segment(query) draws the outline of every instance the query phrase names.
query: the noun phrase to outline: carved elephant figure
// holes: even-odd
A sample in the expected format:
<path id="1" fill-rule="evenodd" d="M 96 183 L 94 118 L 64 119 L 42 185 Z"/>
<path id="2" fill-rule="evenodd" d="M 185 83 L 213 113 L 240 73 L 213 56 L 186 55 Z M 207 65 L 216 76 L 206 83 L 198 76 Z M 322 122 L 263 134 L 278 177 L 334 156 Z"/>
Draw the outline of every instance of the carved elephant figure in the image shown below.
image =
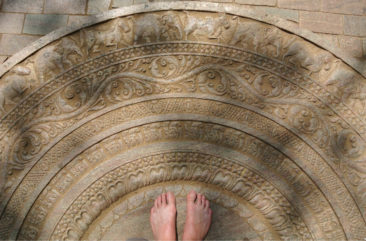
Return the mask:
<path id="1" fill-rule="evenodd" d="M 161 34 L 164 39 L 171 40 L 181 40 L 183 37 L 183 29 L 181 24 L 180 19 L 176 14 L 172 13 L 169 13 L 161 17 L 162 27 L 162 34 Z"/>
<path id="2" fill-rule="evenodd" d="M 4 108 L 6 104 L 15 104 L 14 100 L 17 96 L 18 97 L 24 93 L 29 87 L 29 83 L 26 77 L 25 76 L 29 75 L 31 72 L 29 68 L 19 66 L 14 68 L 11 72 L 12 74 L 6 77 L 4 81 L 8 83 L 7 85 L 0 89 L 0 112 L 5 112 L 5 108 Z"/>
<path id="3" fill-rule="evenodd" d="M 81 33 L 82 45 L 85 46 L 86 50 L 86 55 L 90 55 L 92 53 L 101 52 L 100 47 L 104 45 L 104 37 L 102 32 L 101 31 L 93 30 L 83 30 L 79 33 Z"/>
<path id="4" fill-rule="evenodd" d="M 133 22 L 132 18 L 123 19 L 119 18 L 120 19 L 117 19 L 111 30 L 104 32 L 104 36 L 100 36 L 105 38 L 104 39 L 104 43 L 106 47 L 114 46 L 116 49 L 118 46 L 118 44 L 122 44 L 126 46 L 130 44 L 131 42 L 132 36 L 131 36 L 127 34 L 132 32 L 132 26 Z"/>
<path id="5" fill-rule="evenodd" d="M 218 18 L 208 17 L 203 18 L 205 19 L 200 19 L 193 16 L 188 12 L 186 12 L 186 22 L 185 26 L 184 31 L 186 38 L 188 38 L 188 36 L 192 34 L 195 40 L 199 38 L 199 36 L 207 35 L 209 39 L 219 39 L 222 34 L 224 30 L 230 28 L 230 23 L 227 19 L 226 15 L 225 14 L 221 14 Z"/>
<path id="6" fill-rule="evenodd" d="M 310 74 L 319 72 L 323 68 L 329 71 L 331 65 L 332 57 L 328 52 L 323 51 L 315 54 L 310 51 L 304 44 L 299 41 L 293 39 L 289 42 L 285 48 L 287 49 L 283 56 L 283 60 L 287 59 L 288 62 L 294 65 L 305 69 L 311 72 Z"/>
<path id="7" fill-rule="evenodd" d="M 147 14 L 140 18 L 135 21 L 134 30 L 134 42 L 135 44 L 140 43 L 149 43 L 155 41 L 160 41 L 161 35 L 163 31 L 162 28 L 162 24 L 160 20 L 158 15 L 154 14 Z"/>
<path id="8" fill-rule="evenodd" d="M 265 29 L 264 38 L 261 44 L 265 49 L 265 53 L 268 53 L 268 51 L 271 46 L 275 49 L 275 53 L 273 55 L 274 57 L 278 57 L 280 55 L 281 49 L 283 46 L 283 38 L 281 35 L 280 31 L 276 28 L 267 28 Z"/>
<path id="9" fill-rule="evenodd" d="M 98 30 L 94 29 L 88 30 L 82 30 L 81 33 L 82 45 L 86 47 L 87 55 L 94 53 L 100 52 L 102 47 L 113 47 L 117 48 L 118 44 L 129 45 L 131 41 L 132 36 L 128 35 L 128 33 L 132 32 L 132 24 L 131 18 L 123 19 L 120 18 L 115 21 L 110 29 L 104 30 Z"/>
<path id="10" fill-rule="evenodd" d="M 346 68 L 340 66 L 336 64 L 332 73 L 325 82 L 325 84 L 332 92 L 336 96 L 346 103 L 351 107 L 353 111 L 360 115 L 366 115 L 366 84 L 352 71 Z"/>
<path id="11" fill-rule="evenodd" d="M 70 67 L 74 64 L 70 57 L 72 55 L 77 55 L 83 58 L 83 54 L 80 48 L 75 42 L 75 41 L 69 38 L 63 38 L 60 42 L 55 45 L 47 47 L 40 51 L 37 55 L 34 62 L 37 76 L 41 84 L 44 82 L 46 75 L 52 76 L 60 72 L 65 70 L 66 66 Z"/>
<path id="12" fill-rule="evenodd" d="M 255 51 L 257 51 L 260 45 L 263 44 L 262 42 L 265 36 L 264 35 L 263 28 L 260 23 L 252 22 L 247 22 L 243 23 L 238 23 L 236 29 L 236 30 L 230 42 L 231 45 L 236 45 L 238 44 L 245 48 L 247 48 L 250 42 L 253 46 Z"/>
<path id="13" fill-rule="evenodd" d="M 75 41 L 69 38 L 63 38 L 59 44 L 59 45 L 56 46 L 57 51 L 59 51 L 62 55 L 64 64 L 73 65 L 74 63 L 69 59 L 70 55 L 76 55 L 82 58 L 84 56 L 80 48 Z"/>
<path id="14" fill-rule="evenodd" d="M 354 73 L 346 69 L 342 68 L 337 68 L 337 69 L 333 71 L 331 75 L 329 76 L 325 82 L 325 85 L 331 88 L 333 93 L 334 94 L 339 98 L 345 101 L 349 98 L 356 95 L 359 91 L 357 84 L 356 77 Z"/>
<path id="15" fill-rule="evenodd" d="M 283 60 L 287 59 L 288 61 L 289 62 L 295 65 L 297 65 L 300 63 L 304 66 L 311 64 L 311 60 L 307 51 L 302 43 L 294 39 L 291 40 L 286 47 L 287 51 L 285 52 L 283 56 Z"/>
<path id="16" fill-rule="evenodd" d="M 282 49 L 285 47 L 285 42 L 283 37 L 279 29 L 272 27 L 264 27 L 259 23 L 252 22 L 238 25 L 237 30 L 234 35 L 232 39 L 231 44 L 235 44 L 240 43 L 244 46 L 248 41 L 252 43 L 254 47 L 254 50 L 266 54 L 271 54 L 275 57 L 279 57 Z M 270 53 L 271 49 L 274 49 L 274 54 Z"/>

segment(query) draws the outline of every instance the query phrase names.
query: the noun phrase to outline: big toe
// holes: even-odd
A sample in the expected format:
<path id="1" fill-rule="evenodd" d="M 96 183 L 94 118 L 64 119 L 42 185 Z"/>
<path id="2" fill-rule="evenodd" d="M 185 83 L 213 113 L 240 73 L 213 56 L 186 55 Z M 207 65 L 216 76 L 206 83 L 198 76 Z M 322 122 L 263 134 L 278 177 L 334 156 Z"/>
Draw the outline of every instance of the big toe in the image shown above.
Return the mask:
<path id="1" fill-rule="evenodd" d="M 173 193 L 171 192 L 167 192 L 167 201 L 168 205 L 175 205 L 175 197 Z"/>
<path id="2" fill-rule="evenodd" d="M 196 200 L 197 196 L 197 193 L 193 190 L 192 190 L 188 193 L 187 198 L 187 202 L 191 202 L 192 203 Z"/>

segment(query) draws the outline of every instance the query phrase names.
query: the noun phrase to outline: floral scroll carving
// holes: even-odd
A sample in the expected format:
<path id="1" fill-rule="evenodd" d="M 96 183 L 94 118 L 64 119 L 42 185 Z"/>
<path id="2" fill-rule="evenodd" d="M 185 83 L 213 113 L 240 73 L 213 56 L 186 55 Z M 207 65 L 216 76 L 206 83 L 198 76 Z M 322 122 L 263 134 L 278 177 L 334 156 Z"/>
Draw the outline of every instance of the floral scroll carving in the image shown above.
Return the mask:
<path id="1" fill-rule="evenodd" d="M 155 11 L 123 16 L 81 29 L 45 46 L 14 67 L 0 79 L 0 202 L 0 236 L 9 239 L 80 239 L 107 209 L 136 191 L 136 200 L 146 200 L 148 193 L 155 193 L 159 186 L 172 182 L 183 187 L 190 182 L 219 189 L 230 194 L 220 201 L 243 217 L 259 217 L 253 227 L 266 233 L 262 238 L 293 240 L 321 238 L 358 240 L 366 236 L 366 124 L 365 79 L 332 54 L 299 37 L 258 21 L 227 13 L 195 11 L 182 8 L 183 11 Z M 125 159 L 127 164 L 115 166 L 95 181 L 91 173 L 114 158 L 115 153 L 128 153 L 139 148 L 146 148 L 146 157 L 142 159 Z M 148 149 L 150 145 L 174 147 L 188 142 L 202 143 L 202 150 L 185 149 L 174 154 L 158 154 Z M 228 153 L 249 162 L 244 153 L 254 160 L 252 166 L 256 171 L 225 158 Z M 65 206 L 59 220 L 49 218 L 59 208 L 58 201 L 66 202 L 74 194 L 73 201 Z M 225 151 L 218 156 L 203 154 L 211 144 Z M 300 200 L 310 212 L 304 215 L 293 200 Z M 84 176 L 86 185 L 77 189 L 79 182 Z M 52 223 L 54 229 L 43 228 Z M 244 203 L 252 208 L 250 213 Z M 75 186 L 75 193 L 69 192 Z"/>

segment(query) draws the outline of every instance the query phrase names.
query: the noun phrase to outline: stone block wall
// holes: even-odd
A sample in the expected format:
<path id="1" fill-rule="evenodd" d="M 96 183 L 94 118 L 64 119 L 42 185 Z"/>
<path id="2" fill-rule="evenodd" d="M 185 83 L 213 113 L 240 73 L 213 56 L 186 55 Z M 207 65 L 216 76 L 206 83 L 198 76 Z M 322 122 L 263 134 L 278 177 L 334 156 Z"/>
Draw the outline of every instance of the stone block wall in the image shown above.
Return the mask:
<path id="1" fill-rule="evenodd" d="M 207 0 L 214 2 L 220 2 L 226 4 L 237 4 L 289 20 L 295 25 L 305 28 L 317 33 L 331 43 L 345 50 L 350 56 L 360 58 L 366 59 L 366 0 Z M 178 1 L 176 0 L 0 0 L 0 63 L 4 62 L 7 58 L 42 36 L 58 28 L 79 22 L 91 15 L 112 9 L 137 4 L 142 4 L 155 1 Z"/>

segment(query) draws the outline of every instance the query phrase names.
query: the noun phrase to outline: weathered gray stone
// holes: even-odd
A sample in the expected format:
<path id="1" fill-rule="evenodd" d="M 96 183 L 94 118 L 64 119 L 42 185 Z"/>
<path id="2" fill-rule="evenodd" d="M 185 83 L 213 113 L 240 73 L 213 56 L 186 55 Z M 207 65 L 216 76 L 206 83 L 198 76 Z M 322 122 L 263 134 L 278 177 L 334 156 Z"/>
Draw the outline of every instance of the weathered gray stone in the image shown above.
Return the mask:
<path id="1" fill-rule="evenodd" d="M 322 39 L 326 40 L 329 44 L 329 45 L 333 46 L 337 46 L 337 47 L 339 46 L 338 35 L 332 34 L 328 34 L 318 33 L 319 37 L 320 35 Z"/>
<path id="2" fill-rule="evenodd" d="M 361 38 L 348 36 L 339 36 L 338 38 L 340 47 L 344 49 L 346 51 L 352 56 L 357 57 L 361 57 L 363 52 L 362 47 L 362 42 Z"/>
<path id="3" fill-rule="evenodd" d="M 344 17 L 344 34 L 348 35 L 357 36 L 366 36 L 366 17 L 364 16 L 355 16 L 347 15 L 345 16 Z"/>
<path id="4" fill-rule="evenodd" d="M 7 56 L 0 56 L 0 64 L 1 64 L 6 61 L 6 59 L 9 57 Z M 0 1 L 0 3 L 1 3 L 1 2 Z"/>
<path id="5" fill-rule="evenodd" d="M 361 15 L 366 13 L 366 0 L 323 0 L 322 2 L 321 0 L 322 11 L 326 12 L 350 14 Z"/>
<path id="6" fill-rule="evenodd" d="M 276 16 L 289 20 L 296 22 L 300 21 L 299 20 L 299 12 L 295 10 L 287 9 L 282 9 L 274 7 L 258 6 L 254 7 L 263 11 L 268 14 Z"/>
<path id="7" fill-rule="evenodd" d="M 71 25 L 77 25 L 83 22 L 84 23 L 91 20 L 94 17 L 92 16 L 86 16 L 74 15 L 70 15 L 68 19 L 68 23 L 69 27 Z"/>
<path id="8" fill-rule="evenodd" d="M 4 0 L 2 6 L 2 11 L 9 12 L 13 12 L 32 13 L 41 13 L 43 9 L 43 6 L 44 0 Z"/>
<path id="9" fill-rule="evenodd" d="M 36 40 L 39 39 L 39 36 L 20 35 L 10 34 L 3 34 L 0 40 L 0 55 L 12 55 Z"/>
<path id="10" fill-rule="evenodd" d="M 24 26 L 23 33 L 32 34 L 36 34 L 43 35 L 48 33 L 56 29 L 67 25 L 68 16 L 67 15 L 63 15 L 39 14 L 27 14 L 25 20 Z"/>
<path id="11" fill-rule="evenodd" d="M 88 3 L 88 8 L 87 13 L 90 14 L 95 14 L 106 11 L 108 10 L 111 3 L 111 0 L 89 0 Z"/>
<path id="12" fill-rule="evenodd" d="M 319 0 L 278 0 L 278 5 L 276 5 L 280 8 L 286 8 L 303 10 L 318 11 L 319 11 L 321 7 L 319 3 Z"/>
<path id="13" fill-rule="evenodd" d="M 342 34 L 343 32 L 343 28 L 342 15 L 326 13 L 322 13 L 304 11 L 300 13 L 300 26 L 308 29 L 315 32 L 325 33 L 336 34 Z"/>
<path id="14" fill-rule="evenodd" d="M 244 4 L 256 5 L 260 5 L 275 6 L 276 4 L 276 0 L 235 0 L 235 3 Z"/>
<path id="15" fill-rule="evenodd" d="M 134 4 L 140 4 L 147 3 L 150 1 L 148 0 L 134 0 Z"/>
<path id="16" fill-rule="evenodd" d="M 3 33 L 21 33 L 22 31 L 24 19 L 24 14 L 12 13 L 0 13 L 0 32 Z"/>
<path id="17" fill-rule="evenodd" d="M 364 38 L 363 41 L 363 56 L 366 56 L 366 38 Z"/>
<path id="18" fill-rule="evenodd" d="M 1 190 L 7 190 L 1 197 L 0 236 L 9 240 L 56 240 L 67 238 L 78 240 L 143 238 L 152 239 L 149 223 L 149 211 L 155 198 L 163 192 L 174 190 L 178 206 L 177 233 L 181 234 L 186 193 L 192 189 L 204 194 L 212 202 L 213 222 L 207 239 L 248 240 L 285 240 L 295 238 L 306 240 L 361 240 L 366 234 L 364 189 L 350 188 L 355 178 L 348 173 L 362 174 L 366 152 L 356 144 L 365 145 L 366 133 L 363 91 L 366 87 L 364 79 L 335 56 L 302 38 L 261 21 L 289 22 L 254 10 L 245 17 L 222 13 L 223 4 L 207 4 L 203 11 L 191 11 L 192 5 L 177 6 L 176 12 L 165 2 L 149 10 L 149 3 L 112 11 L 110 21 L 101 21 L 110 13 L 104 13 L 92 18 L 101 22 L 86 29 L 67 27 L 71 33 L 56 31 L 30 46 L 36 51 L 6 73 L 0 80 L 1 133 L 0 152 L 7 157 L 1 175 Z M 365 186 L 366 180 L 358 179 L 360 185 Z M 300 29 L 304 33 L 314 36 L 312 32 Z M 158 11 L 167 6 L 167 11 Z M 332 223 L 324 225 L 322 220 Z"/>
<path id="19" fill-rule="evenodd" d="M 45 3 L 44 12 L 47 13 L 68 14 L 85 14 L 86 10 L 86 4 L 87 0 L 61 0 L 63 1 L 57 0 L 45 0 L 46 2 Z"/>
<path id="20" fill-rule="evenodd" d="M 127 6 L 129 6 L 133 4 L 133 0 L 113 0 L 112 7 L 113 8 L 117 8 Z"/>
<path id="21" fill-rule="evenodd" d="M 233 0 L 209 0 L 207 1 L 214 2 L 229 3 L 233 2 Z M 177 1 L 175 0 L 157 0 L 160 1 Z"/>

